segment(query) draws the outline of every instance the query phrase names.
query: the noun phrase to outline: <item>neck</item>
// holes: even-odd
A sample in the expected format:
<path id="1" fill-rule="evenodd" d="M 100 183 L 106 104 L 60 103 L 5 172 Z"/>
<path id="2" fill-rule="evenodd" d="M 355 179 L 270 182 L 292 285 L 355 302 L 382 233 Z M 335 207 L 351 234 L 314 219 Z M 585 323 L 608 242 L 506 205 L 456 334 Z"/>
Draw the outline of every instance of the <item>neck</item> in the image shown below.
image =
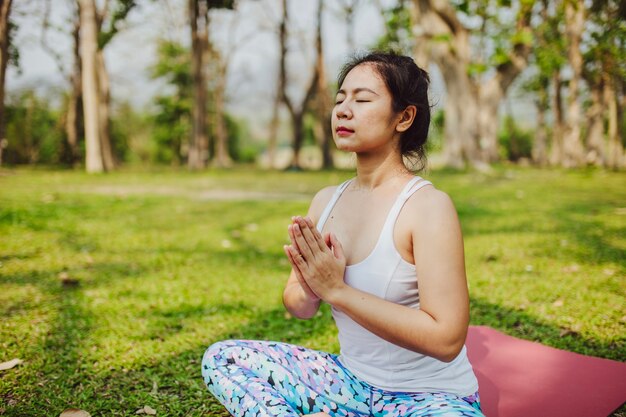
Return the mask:
<path id="1" fill-rule="evenodd" d="M 414 176 L 405 166 L 402 157 L 397 150 L 390 152 L 374 152 L 366 154 L 357 154 L 357 181 L 359 186 L 368 189 L 372 190 L 387 182 L 391 182 L 395 179 L 403 179 Z"/>

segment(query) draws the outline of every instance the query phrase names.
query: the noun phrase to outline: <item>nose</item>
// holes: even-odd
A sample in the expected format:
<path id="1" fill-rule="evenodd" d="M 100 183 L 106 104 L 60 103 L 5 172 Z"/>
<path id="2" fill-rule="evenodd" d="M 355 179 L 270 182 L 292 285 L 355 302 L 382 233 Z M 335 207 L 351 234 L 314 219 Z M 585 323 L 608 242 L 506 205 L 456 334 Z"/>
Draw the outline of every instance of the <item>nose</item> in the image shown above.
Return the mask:
<path id="1" fill-rule="evenodd" d="M 347 105 L 347 100 L 344 100 L 344 101 L 340 103 L 335 106 L 335 113 L 337 118 L 339 119 L 350 118 L 352 115 L 351 110 L 348 104 Z"/>

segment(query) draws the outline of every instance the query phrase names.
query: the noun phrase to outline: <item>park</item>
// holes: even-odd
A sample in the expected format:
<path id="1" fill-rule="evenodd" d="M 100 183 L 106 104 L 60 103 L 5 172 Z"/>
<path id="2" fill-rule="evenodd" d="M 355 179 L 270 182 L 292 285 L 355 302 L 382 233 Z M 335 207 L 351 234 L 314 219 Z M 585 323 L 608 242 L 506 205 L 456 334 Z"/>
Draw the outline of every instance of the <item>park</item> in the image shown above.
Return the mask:
<path id="1" fill-rule="evenodd" d="M 224 339 L 273 340 L 339 354 L 339 344 L 330 306 L 324 302 L 313 319 L 300 320 L 284 309 L 282 295 L 291 267 L 282 247 L 290 242 L 287 227 L 292 216 L 305 215 L 316 192 L 355 177 L 356 158 L 335 148 L 329 122 L 335 99 L 337 65 L 351 50 L 385 49 L 408 55 L 431 72 L 431 89 L 442 102 L 433 104 L 426 159 L 406 161 L 417 173 L 448 194 L 456 207 L 463 234 L 471 326 L 484 326 L 520 340 L 622 366 L 626 360 L 626 127 L 623 47 L 626 43 L 625 11 L 615 2 L 526 1 L 498 2 L 375 1 L 355 0 L 310 2 L 300 14 L 295 1 L 111 1 L 66 1 L 61 14 L 44 7 L 48 1 L 0 2 L 2 84 L 0 126 L 0 416 L 128 416 L 229 416 L 228 411 L 208 392 L 200 374 L 201 358 L 208 345 Z M 114 69 L 116 53 L 142 30 L 168 24 L 168 15 L 179 16 L 186 26 L 167 29 L 176 35 L 153 38 L 154 60 L 145 64 L 146 86 L 156 82 L 161 87 L 141 105 L 122 95 L 123 70 Z M 55 89 L 39 89 L 27 80 L 30 69 L 16 70 L 31 52 L 16 53 L 36 31 L 41 50 L 60 48 L 55 55 L 65 72 L 60 80 L 50 76 Z M 253 36 L 272 41 L 271 66 L 236 49 Z M 611 397 L 610 417 L 626 417 L 626 392 Z M 253 62 L 269 76 L 246 84 L 245 68 Z M 257 92 L 248 104 L 237 106 L 245 89 Z M 326 39 L 341 33 L 341 48 L 334 51 Z M 361 40 L 374 22 L 380 26 L 372 40 Z M 341 30 L 326 28 L 322 23 L 342 22 Z M 65 36 L 67 48 L 48 41 Z M 606 387 L 624 382 L 607 378 Z M 62 18 L 77 24 L 60 26 Z"/>

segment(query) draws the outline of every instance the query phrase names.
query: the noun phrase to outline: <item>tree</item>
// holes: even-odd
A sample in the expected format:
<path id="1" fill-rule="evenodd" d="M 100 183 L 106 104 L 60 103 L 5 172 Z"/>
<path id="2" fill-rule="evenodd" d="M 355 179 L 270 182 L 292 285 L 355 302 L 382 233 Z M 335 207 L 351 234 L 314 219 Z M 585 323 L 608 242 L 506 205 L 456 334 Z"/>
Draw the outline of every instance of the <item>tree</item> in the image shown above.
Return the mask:
<path id="1" fill-rule="evenodd" d="M 324 0 L 319 0 L 317 13 L 316 36 L 315 47 L 316 45 L 316 55 L 315 72 L 318 76 L 314 77 L 317 82 L 315 96 L 314 110 L 316 117 L 316 134 L 322 153 L 322 168 L 329 169 L 333 167 L 333 160 L 331 151 L 332 139 L 332 132 L 330 120 L 332 109 L 331 95 L 328 86 L 324 56 L 324 51 L 322 35 L 322 12 L 324 8 Z M 352 2 L 352 11 L 359 0 Z"/>
<path id="2" fill-rule="evenodd" d="M 82 85 L 86 143 L 86 168 L 88 172 L 101 172 L 113 169 L 115 164 L 110 134 L 110 84 L 104 58 L 104 48 L 119 31 L 121 23 L 136 4 L 134 0 L 118 0 L 113 3 L 106 2 L 104 7 L 101 11 L 96 7 L 95 0 L 77 0 L 79 8 L 81 33 L 80 42 L 82 69 Z"/>
<path id="3" fill-rule="evenodd" d="M 315 70 L 301 102 L 297 104 L 291 99 L 287 93 L 287 67 L 286 63 L 287 51 L 288 30 L 289 16 L 287 4 L 287 0 L 282 0 L 282 17 L 279 27 L 279 48 L 280 52 L 279 59 L 279 90 L 282 103 L 286 106 L 291 116 L 292 132 L 292 140 L 293 158 L 291 166 L 292 169 L 300 169 L 300 163 L 299 156 L 304 137 L 304 116 L 308 106 L 314 95 L 318 85 L 319 72 Z"/>
<path id="4" fill-rule="evenodd" d="M 81 34 L 80 51 L 81 49 L 83 104 L 85 121 L 86 169 L 89 173 L 103 172 L 105 168 L 102 152 L 102 148 L 100 132 L 99 93 L 97 51 L 98 47 L 97 38 L 97 31 L 96 8 L 94 0 L 79 0 Z"/>
<path id="5" fill-rule="evenodd" d="M 568 43 L 567 49 L 568 59 L 572 74 L 571 74 L 568 87 L 567 114 L 567 120 L 565 133 L 563 139 L 563 157 L 562 164 L 566 167 L 577 167 L 583 164 L 583 149 L 581 141 L 581 116 L 580 93 L 580 86 L 582 79 L 583 59 L 581 49 L 581 43 L 585 22 L 585 8 L 583 4 L 573 0 L 565 0 L 565 16 L 566 36 Z"/>
<path id="6" fill-rule="evenodd" d="M 5 79 L 7 66 L 10 59 L 10 43 L 12 23 L 10 21 L 10 15 L 12 0 L 0 0 L 0 166 L 2 162 L 2 153 L 3 149 L 6 145 L 5 132 L 5 114 L 4 110 L 5 90 Z"/>
<path id="7" fill-rule="evenodd" d="M 586 51 L 583 57 L 584 66 L 581 73 L 590 89 L 591 103 L 588 113 L 590 124 L 585 142 L 587 163 L 607 166 L 614 169 L 623 168 L 626 164 L 624 156 L 624 128 L 621 124 L 622 133 L 620 138 L 620 125 L 624 96 L 623 81 L 626 77 L 626 64 L 622 58 L 623 52 L 626 47 L 626 8 L 623 3 L 615 0 L 594 0 L 590 10 L 585 47 Z"/>
<path id="8" fill-rule="evenodd" d="M 173 41 L 160 40 L 158 44 L 157 53 L 157 62 L 151 70 L 151 77 L 165 79 L 168 85 L 173 87 L 173 93 L 166 95 L 158 95 L 154 101 L 158 111 L 153 120 L 154 126 L 152 136 L 155 144 L 154 159 L 158 162 L 163 162 L 175 165 L 180 165 L 184 163 L 188 152 L 187 148 L 191 131 L 192 90 L 193 82 L 191 75 L 191 57 L 189 49 Z"/>
<path id="9" fill-rule="evenodd" d="M 413 32 L 418 50 L 415 55 L 429 57 L 441 70 L 446 86 L 448 98 L 445 103 L 444 153 L 448 166 L 462 167 L 466 162 L 479 167 L 498 159 L 497 142 L 498 108 L 506 92 L 516 78 L 527 65 L 532 37 L 530 25 L 533 0 L 521 0 L 515 13 L 514 30 L 506 30 L 510 26 L 499 21 L 504 15 L 499 7 L 488 0 L 478 2 L 460 1 L 455 6 L 444 0 L 413 0 Z M 457 13 L 464 13 L 481 18 L 481 23 L 478 29 L 479 42 L 486 36 L 494 41 L 493 55 L 474 62 L 471 58 L 471 32 L 461 21 Z M 481 48 L 482 53 L 488 48 Z"/>
<path id="10" fill-rule="evenodd" d="M 209 143 L 207 117 L 207 78 L 206 69 L 207 61 L 210 55 L 209 26 L 209 10 L 218 8 L 233 9 L 234 5 L 234 0 L 188 0 L 188 6 L 191 40 L 193 91 L 192 124 L 192 134 L 190 142 L 188 160 L 188 167 L 193 170 L 202 169 L 206 167 L 209 157 Z"/>

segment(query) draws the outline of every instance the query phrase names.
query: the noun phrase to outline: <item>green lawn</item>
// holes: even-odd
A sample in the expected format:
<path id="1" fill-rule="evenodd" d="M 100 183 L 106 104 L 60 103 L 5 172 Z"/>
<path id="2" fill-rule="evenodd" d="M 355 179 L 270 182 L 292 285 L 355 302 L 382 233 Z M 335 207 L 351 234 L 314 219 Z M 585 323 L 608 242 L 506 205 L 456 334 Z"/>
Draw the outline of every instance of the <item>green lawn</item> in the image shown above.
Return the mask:
<path id="1" fill-rule="evenodd" d="M 240 168 L 232 171 L 210 171 L 199 174 L 167 170 L 120 172 L 96 177 L 77 172 L 45 170 L 0 170 L 0 363 L 18 357 L 25 361 L 17 367 L 0 373 L 0 416 L 57 416 L 67 407 L 83 408 L 94 416 L 130 416 L 146 404 L 163 416 L 227 415 L 205 390 L 200 375 L 200 358 L 208 344 L 224 338 L 256 338 L 280 340 L 332 351 L 338 349 L 329 309 L 324 307 L 316 320 L 300 321 L 285 315 L 280 296 L 289 269 L 282 250 L 290 215 L 305 213 L 311 196 L 321 187 L 350 178 L 350 172 L 274 173 Z M 509 334 L 575 352 L 626 361 L 626 174 L 592 170 L 572 172 L 499 167 L 489 174 L 436 171 L 426 175 L 440 188 L 448 192 L 457 205 L 464 231 L 473 324 L 486 324 Z"/>

